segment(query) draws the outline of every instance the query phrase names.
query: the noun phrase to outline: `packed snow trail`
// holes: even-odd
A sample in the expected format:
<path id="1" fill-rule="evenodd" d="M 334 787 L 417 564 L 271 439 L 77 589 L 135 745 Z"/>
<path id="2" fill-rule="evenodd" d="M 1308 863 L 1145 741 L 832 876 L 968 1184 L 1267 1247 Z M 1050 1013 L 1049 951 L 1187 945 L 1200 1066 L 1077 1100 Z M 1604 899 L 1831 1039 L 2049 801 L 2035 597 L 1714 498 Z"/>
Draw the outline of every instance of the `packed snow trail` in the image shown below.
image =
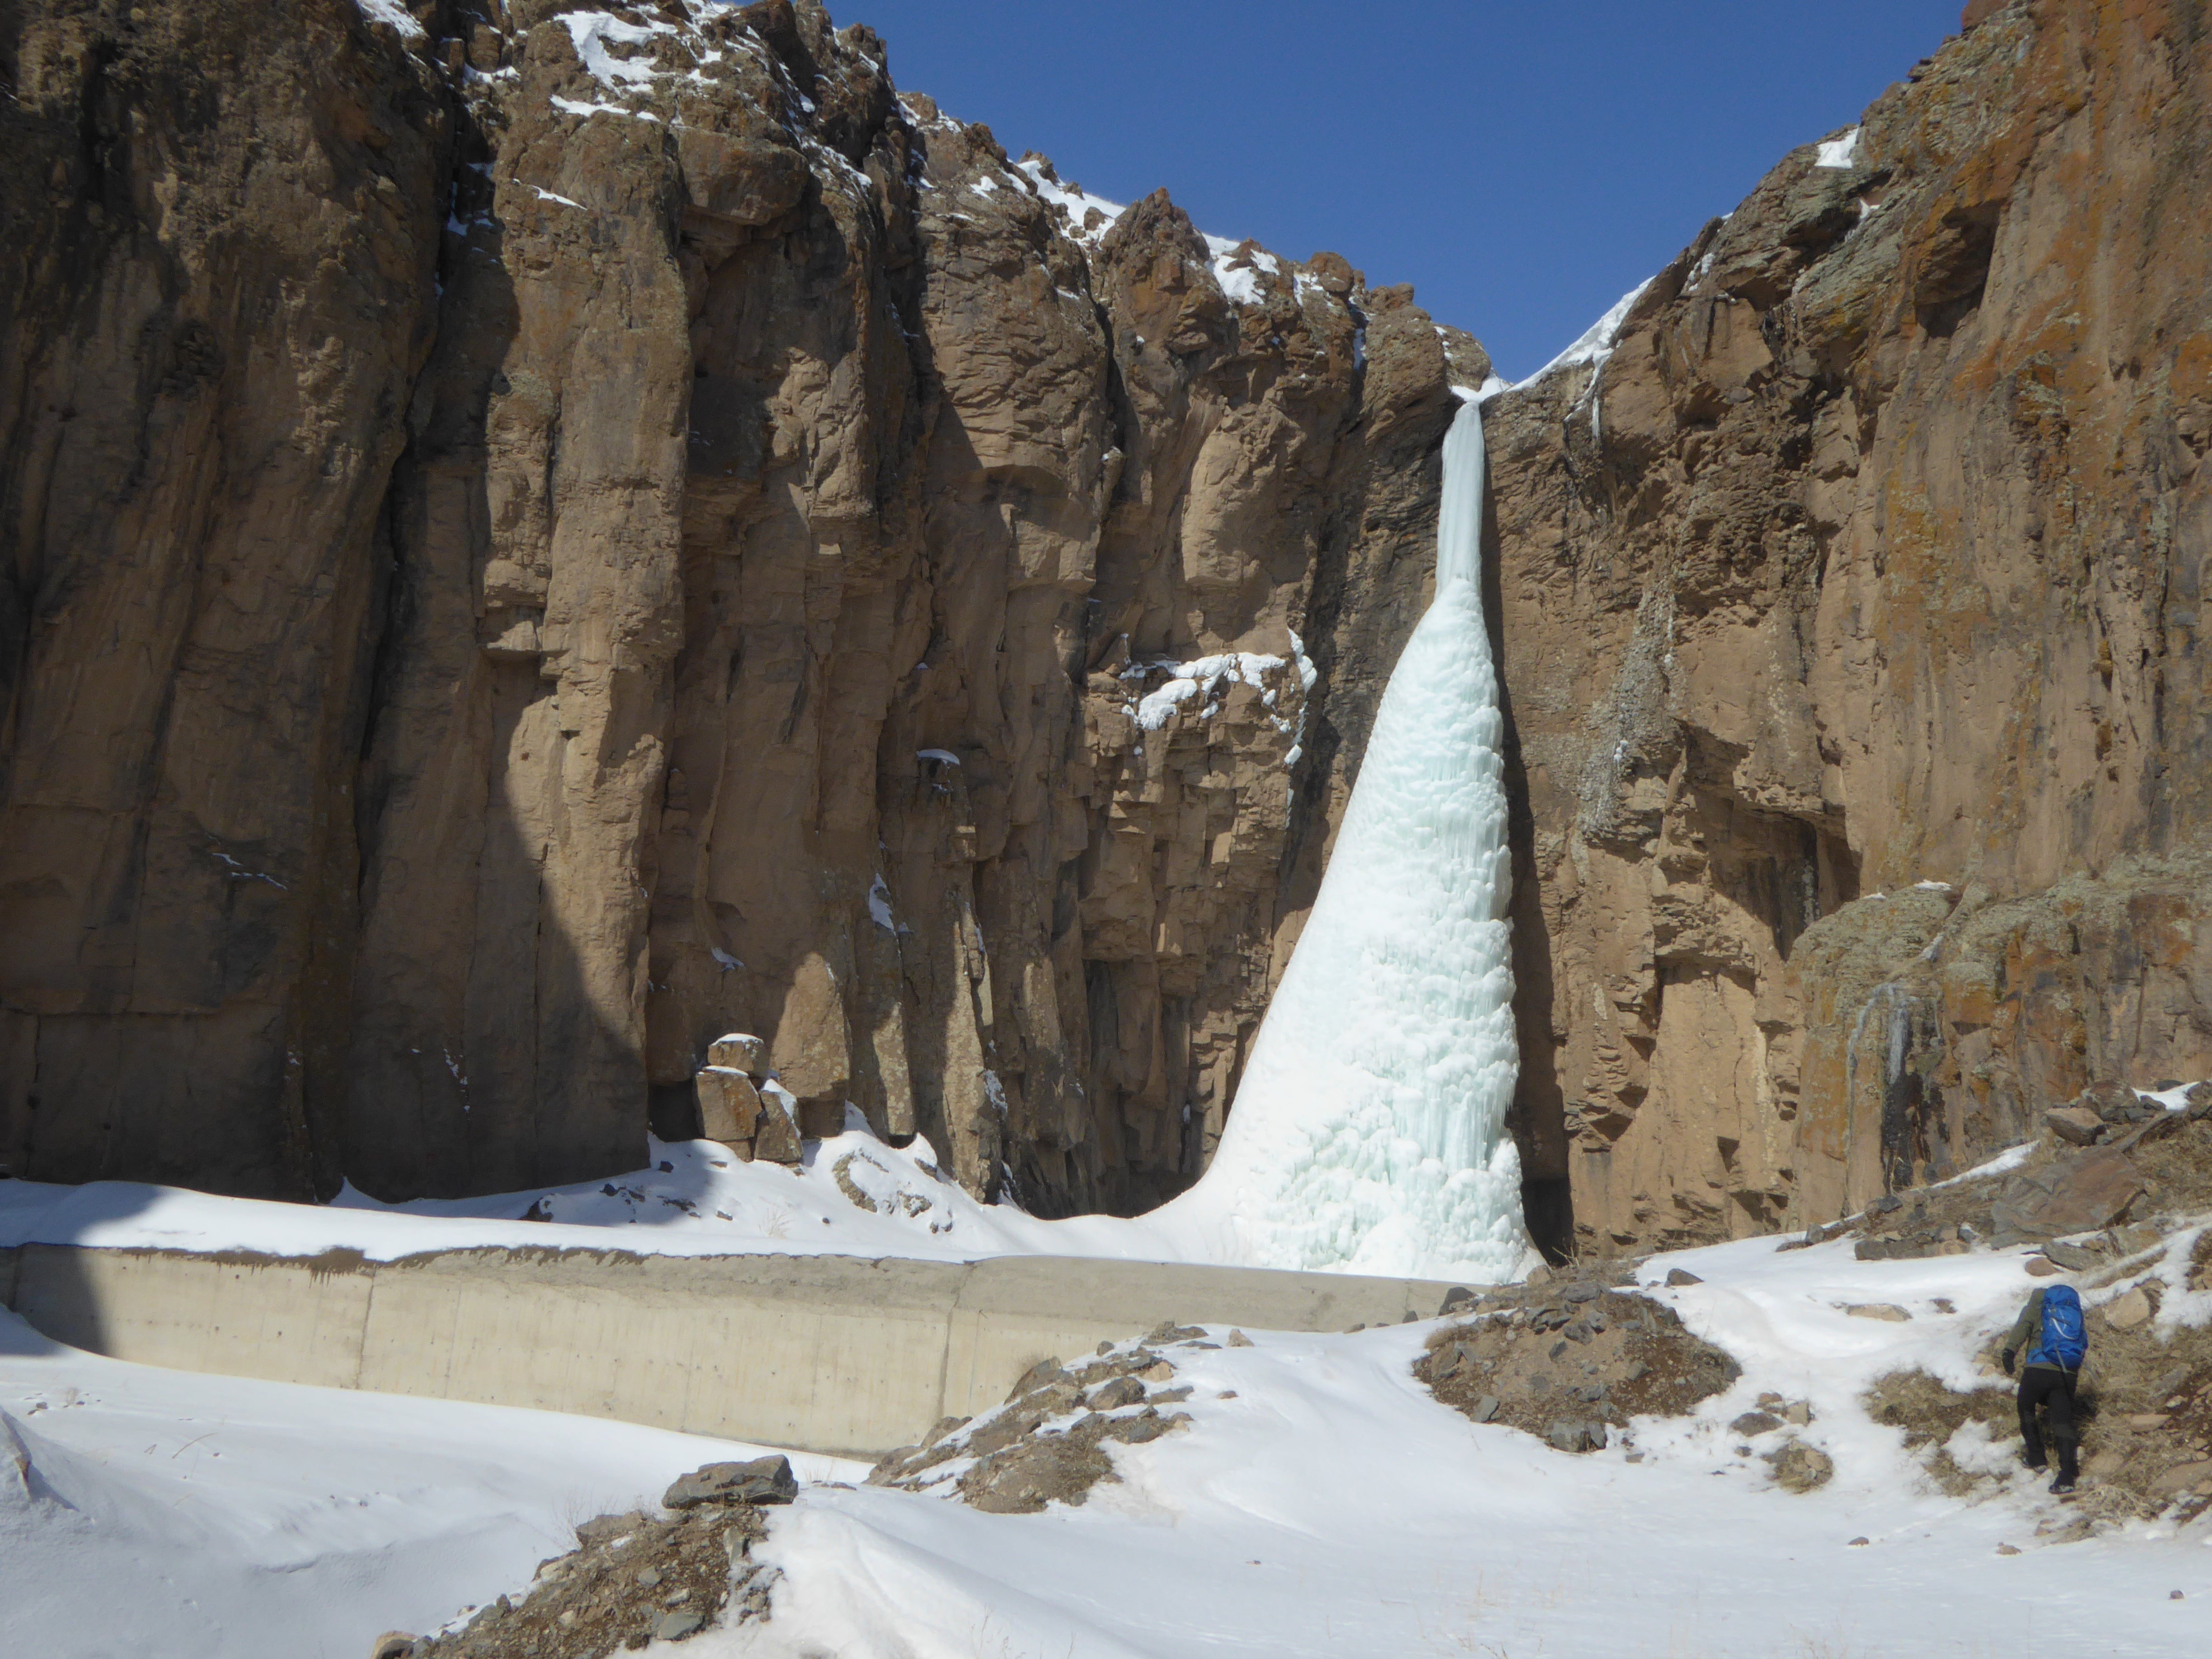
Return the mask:
<path id="1" fill-rule="evenodd" d="M 1510 877 L 1497 684 L 1480 599 L 1480 526 L 1486 465 L 1480 408 L 1468 397 L 1444 442 L 1435 596 L 1392 673 L 1316 905 L 1260 1030 L 1215 1159 L 1197 1188 L 1156 1214 L 1157 1223 L 1198 1224 L 1217 1258 L 1254 1266 L 1500 1280 L 1516 1275 L 1528 1257 L 1516 1148 L 1504 1123 L 1517 1075 L 1507 909 Z"/>

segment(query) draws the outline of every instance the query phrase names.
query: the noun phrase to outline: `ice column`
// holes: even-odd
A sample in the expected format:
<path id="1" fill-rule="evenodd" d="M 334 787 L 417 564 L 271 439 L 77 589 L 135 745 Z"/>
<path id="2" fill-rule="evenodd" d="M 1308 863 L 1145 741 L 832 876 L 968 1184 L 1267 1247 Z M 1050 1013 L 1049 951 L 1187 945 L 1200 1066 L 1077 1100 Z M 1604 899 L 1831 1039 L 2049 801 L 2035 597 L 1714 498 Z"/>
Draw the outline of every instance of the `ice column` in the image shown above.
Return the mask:
<path id="1" fill-rule="evenodd" d="M 1497 1280 L 1517 1274 L 1531 1258 L 1522 1212 L 1518 1152 L 1504 1123 L 1517 1075 L 1507 908 L 1510 878 L 1497 684 L 1481 604 L 1480 525 L 1486 460 L 1480 410 L 1468 397 L 1445 439 L 1435 596 L 1391 674 L 1317 900 L 1259 1032 L 1215 1159 L 1201 1182 L 1169 1209 L 1207 1235 L 1207 1254 L 1261 1266 Z"/>

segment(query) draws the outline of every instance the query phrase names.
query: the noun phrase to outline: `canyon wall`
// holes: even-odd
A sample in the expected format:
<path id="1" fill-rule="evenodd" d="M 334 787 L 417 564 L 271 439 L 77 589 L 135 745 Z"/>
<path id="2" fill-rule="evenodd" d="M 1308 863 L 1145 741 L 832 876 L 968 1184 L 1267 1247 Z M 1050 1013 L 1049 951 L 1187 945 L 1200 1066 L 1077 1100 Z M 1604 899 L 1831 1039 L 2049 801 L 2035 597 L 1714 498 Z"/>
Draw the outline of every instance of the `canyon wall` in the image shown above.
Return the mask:
<path id="1" fill-rule="evenodd" d="M 1796 151 L 1632 300 L 1609 354 L 1492 404 L 1505 662 L 1528 807 L 1520 878 L 1524 1111 L 1560 1111 L 1581 1248 L 1622 1250 L 1829 1219 L 1890 1189 L 1951 1174 L 2038 1130 L 2041 1111 L 2099 1082 L 2146 1087 L 2212 1075 L 2212 710 L 2199 616 L 2212 517 L 2212 40 L 2196 3 L 1972 6 L 1964 32 L 1875 104 L 1856 131 Z"/>
<path id="2" fill-rule="evenodd" d="M 678 3 L 563 14 L 550 4 L 40 3 L 7 13 L 5 434 L 7 744 L 0 853 L 0 1163 L 48 1180 L 130 1175 L 259 1194 L 452 1194 L 597 1177 L 640 1163 L 647 1126 L 690 1133 L 693 1072 L 721 1031 L 757 1030 L 812 1132 L 841 1127 L 848 1101 L 884 1135 L 923 1134 L 965 1185 L 1045 1211 L 1147 1208 L 1197 1175 L 1305 905 L 1383 678 L 1421 603 L 1449 383 L 1488 374 L 1480 349 L 1330 255 L 1303 264 L 1203 237 L 1163 194 L 1116 216 L 890 82 L 883 42 L 807 3 Z"/>
<path id="3" fill-rule="evenodd" d="M 964 1185 L 1049 1212 L 1147 1208 L 1201 1170 L 1317 883 L 1385 678 L 1425 603 L 1449 388 L 1488 376 L 1480 347 L 1348 264 L 1208 240 L 1161 193 L 1118 214 L 891 81 L 884 43 L 805 0 L 561 11 L 545 0 L 0 0 L 0 1164 L 54 1181 L 130 1176 L 269 1195 L 465 1194 L 604 1176 L 696 1125 L 689 1079 L 714 1035 L 757 1030 L 816 1133 L 856 1109 L 884 1135 L 922 1134 Z M 2206 674 L 2196 625 L 2212 514 L 2207 26 L 2189 0 L 1976 3 L 1963 31 L 1844 135 L 1796 152 L 1633 298 L 1603 344 L 1491 401 L 1490 612 L 1509 705 L 1522 1082 L 1514 1115 L 1539 1239 L 1601 1253 L 1811 1221 L 1973 1162 L 2087 1085 L 2212 1074 Z"/>

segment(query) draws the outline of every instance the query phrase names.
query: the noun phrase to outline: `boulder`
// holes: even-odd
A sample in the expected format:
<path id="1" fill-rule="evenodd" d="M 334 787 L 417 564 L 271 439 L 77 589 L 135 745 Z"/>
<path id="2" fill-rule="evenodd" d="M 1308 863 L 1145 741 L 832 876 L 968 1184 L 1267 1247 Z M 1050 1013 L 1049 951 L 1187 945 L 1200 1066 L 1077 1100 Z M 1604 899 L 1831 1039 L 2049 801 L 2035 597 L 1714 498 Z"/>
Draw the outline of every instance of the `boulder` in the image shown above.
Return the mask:
<path id="1" fill-rule="evenodd" d="M 1755 1410 L 1741 1413 L 1729 1424 L 1731 1433 L 1747 1437 L 1778 1430 L 1783 1425 L 1780 1419 L 1765 1410 Z"/>
<path id="2" fill-rule="evenodd" d="M 1133 1444 L 1146 1443 L 1169 1432 L 1186 1428 L 1192 1420 L 1188 1413 L 1162 1414 L 1148 1405 L 1144 1411 L 1130 1418 L 1110 1419 L 1104 1431 L 1107 1437 Z"/>
<path id="3" fill-rule="evenodd" d="M 681 1477 L 668 1488 L 662 1500 L 664 1508 L 683 1510 L 706 1504 L 782 1504 L 795 1501 L 798 1486 L 787 1457 L 777 1455 L 740 1462 L 724 1462 L 708 1465 Z"/>
<path id="4" fill-rule="evenodd" d="M 1669 1269 L 1664 1282 L 1668 1287 L 1678 1287 L 1704 1283 L 1700 1277 L 1684 1269 L 1677 1267 Z"/>
<path id="5" fill-rule="evenodd" d="M 641 1510 L 635 1510 L 597 1516 L 578 1524 L 574 1530 L 580 1547 L 590 1549 L 622 1536 L 637 1532 L 647 1524 L 647 1518 Z"/>
<path id="6" fill-rule="evenodd" d="M 2114 1081 L 2103 1081 L 2085 1089 L 2070 1109 L 2063 1109 L 2081 1113 L 2108 1124 L 2127 1125 L 2141 1121 L 2148 1110 L 2160 1109 L 2154 1106 L 2146 1107 L 2134 1090 Z M 2046 1121 L 2052 1114 L 2046 1113 Z"/>
<path id="7" fill-rule="evenodd" d="M 2147 1187 L 2140 1170 L 2121 1152 L 2111 1146 L 2095 1146 L 2059 1159 L 2043 1169 L 2011 1178 L 1993 1207 L 1993 1219 L 2000 1237 L 2044 1237 L 2093 1231 L 2117 1224 Z"/>
<path id="8" fill-rule="evenodd" d="M 751 1035 L 732 1033 L 715 1039 L 708 1045 L 708 1066 L 733 1069 L 759 1079 L 767 1075 L 767 1046 L 762 1039 Z"/>
<path id="9" fill-rule="evenodd" d="M 2164 1235 L 2156 1228 L 2143 1223 L 2130 1223 L 2111 1229 L 2105 1237 L 2112 1254 L 2124 1258 L 2159 1247 L 2164 1243 Z"/>
<path id="10" fill-rule="evenodd" d="M 2147 1322 L 2155 1311 L 2155 1307 L 2144 1286 L 2138 1285 L 2115 1300 L 2104 1305 L 2103 1314 L 2107 1323 L 2116 1329 L 2130 1329 Z"/>
<path id="11" fill-rule="evenodd" d="M 2044 1255 L 2063 1269 L 2075 1272 L 2084 1271 L 2096 1265 L 2100 1258 L 2095 1251 L 2079 1244 L 2055 1242 L 2045 1244 L 2043 1250 Z"/>
<path id="12" fill-rule="evenodd" d="M 1546 1439 L 1554 1449 L 1571 1453 L 1583 1453 L 1603 1449 L 1607 1443 L 1607 1428 L 1602 1422 L 1567 1419 L 1553 1421 L 1547 1428 Z"/>
<path id="13" fill-rule="evenodd" d="M 2045 1126 L 2061 1140 L 2077 1146 L 2086 1146 L 2094 1143 L 2106 1133 L 2107 1121 L 2094 1111 L 2078 1105 L 2051 1108 L 2044 1113 Z"/>
<path id="14" fill-rule="evenodd" d="M 1827 1454 L 1793 1437 L 1784 1445 L 1763 1458 L 1771 1468 L 1776 1484 L 1790 1492 L 1803 1493 L 1826 1484 L 1834 1473 L 1833 1462 Z"/>
<path id="15" fill-rule="evenodd" d="M 695 1085 L 701 1115 L 701 1133 L 705 1139 L 720 1143 L 748 1159 L 751 1158 L 762 1109 L 761 1097 L 744 1070 L 712 1065 L 696 1074 Z"/>
<path id="16" fill-rule="evenodd" d="M 1143 1340 L 1148 1346 L 1163 1346 L 1171 1343 L 1202 1341 L 1206 1334 L 1202 1328 L 1176 1324 L 1174 1321 L 1163 1321 L 1152 1330 Z"/>
<path id="17" fill-rule="evenodd" d="M 1142 1401 L 1146 1396 L 1145 1386 L 1134 1377 L 1124 1376 L 1112 1378 L 1098 1385 L 1087 1396 L 1085 1403 L 1094 1410 L 1106 1412 Z"/>
<path id="18" fill-rule="evenodd" d="M 787 1091 L 772 1081 L 763 1084 L 759 1091 L 762 1102 L 754 1142 L 754 1159 L 794 1165 L 802 1160 L 804 1151 L 798 1118 L 798 1103 Z"/>
<path id="19" fill-rule="evenodd" d="M 406 1659 L 414 1650 L 415 1638 L 411 1634 L 399 1632 L 386 1632 L 377 1638 L 371 1649 L 370 1659 Z"/>
<path id="20" fill-rule="evenodd" d="M 1018 1379 L 1006 1397 L 1009 1404 L 1032 1393 L 1068 1381 L 1068 1373 L 1056 1357 L 1048 1357 L 1035 1363 Z"/>

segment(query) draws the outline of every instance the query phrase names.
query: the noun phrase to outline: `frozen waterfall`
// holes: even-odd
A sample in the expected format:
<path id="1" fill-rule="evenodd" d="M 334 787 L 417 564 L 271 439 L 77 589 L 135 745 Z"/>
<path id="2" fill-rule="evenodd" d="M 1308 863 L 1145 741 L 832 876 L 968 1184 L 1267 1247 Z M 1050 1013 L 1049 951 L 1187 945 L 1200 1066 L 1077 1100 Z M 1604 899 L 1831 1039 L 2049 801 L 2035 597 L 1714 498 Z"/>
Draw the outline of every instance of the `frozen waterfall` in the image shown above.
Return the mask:
<path id="1" fill-rule="evenodd" d="M 1507 910 L 1510 878 L 1497 684 L 1481 602 L 1480 526 L 1486 459 L 1480 408 L 1468 396 L 1444 441 L 1435 594 L 1390 677 L 1317 900 L 1259 1032 L 1216 1157 L 1200 1183 L 1156 1218 L 1203 1231 L 1208 1255 L 1252 1265 L 1498 1280 L 1516 1275 L 1531 1258 L 1522 1210 L 1518 1152 L 1504 1123 L 1518 1075 Z"/>

